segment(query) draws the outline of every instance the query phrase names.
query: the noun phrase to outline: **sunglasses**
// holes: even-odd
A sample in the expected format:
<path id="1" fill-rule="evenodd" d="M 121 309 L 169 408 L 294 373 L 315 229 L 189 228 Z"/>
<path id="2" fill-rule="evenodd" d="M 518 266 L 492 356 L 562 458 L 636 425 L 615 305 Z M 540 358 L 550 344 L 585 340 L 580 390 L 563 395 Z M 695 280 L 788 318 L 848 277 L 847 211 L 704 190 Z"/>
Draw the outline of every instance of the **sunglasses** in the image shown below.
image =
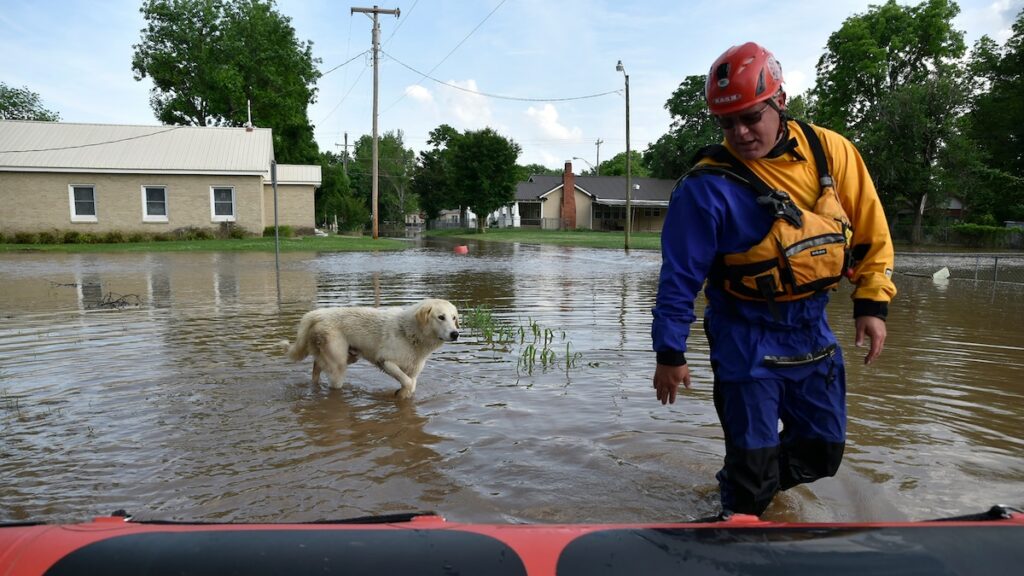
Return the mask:
<path id="1" fill-rule="evenodd" d="M 737 121 L 747 127 L 752 127 L 760 122 L 765 111 L 772 106 L 766 105 L 757 111 L 735 116 L 713 116 L 714 120 L 718 126 L 724 130 L 729 130 L 735 127 Z"/>

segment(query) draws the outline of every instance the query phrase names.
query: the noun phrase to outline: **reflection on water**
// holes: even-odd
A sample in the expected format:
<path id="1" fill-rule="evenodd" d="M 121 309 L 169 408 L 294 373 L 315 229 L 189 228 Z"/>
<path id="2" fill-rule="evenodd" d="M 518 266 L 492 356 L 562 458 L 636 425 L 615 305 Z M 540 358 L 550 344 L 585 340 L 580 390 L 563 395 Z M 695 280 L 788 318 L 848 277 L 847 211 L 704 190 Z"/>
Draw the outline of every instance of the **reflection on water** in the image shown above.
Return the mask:
<path id="1" fill-rule="evenodd" d="M 711 375 L 699 327 L 692 343 L 695 386 L 670 408 L 659 405 L 651 389 L 650 314 L 660 262 L 658 253 L 474 243 L 468 255 L 454 255 L 448 245 L 417 245 L 401 253 L 283 254 L 279 294 L 273 255 L 243 253 L 111 255 L 0 254 L 0 500 L 0 520 L 74 521 L 124 508 L 141 518 L 218 521 L 300 521 L 428 509 L 460 521 L 622 522 L 683 520 L 715 512 L 714 473 L 722 463 L 722 439 L 711 401 Z M 838 476 L 781 495 L 767 514 L 774 519 L 829 520 L 920 519 L 982 510 L 997 502 L 1022 504 L 1024 430 L 1019 407 L 1024 396 L 1024 290 L 1021 285 L 900 275 L 882 360 L 866 368 L 853 342 L 849 290 L 837 292 L 830 313 L 848 358 L 850 415 L 848 456 Z M 285 361 L 279 341 L 292 338 L 298 318 L 313 306 L 406 304 L 428 295 L 448 299 L 464 307 L 489 307 L 500 322 L 553 330 L 557 363 L 530 371 L 519 368 L 521 346 L 491 347 L 474 333 L 435 352 L 422 375 L 414 402 L 394 402 L 395 382 L 365 362 L 351 367 L 342 391 L 309 384 L 310 365 Z M 579 352 L 581 362 L 566 369 L 564 355 Z"/>

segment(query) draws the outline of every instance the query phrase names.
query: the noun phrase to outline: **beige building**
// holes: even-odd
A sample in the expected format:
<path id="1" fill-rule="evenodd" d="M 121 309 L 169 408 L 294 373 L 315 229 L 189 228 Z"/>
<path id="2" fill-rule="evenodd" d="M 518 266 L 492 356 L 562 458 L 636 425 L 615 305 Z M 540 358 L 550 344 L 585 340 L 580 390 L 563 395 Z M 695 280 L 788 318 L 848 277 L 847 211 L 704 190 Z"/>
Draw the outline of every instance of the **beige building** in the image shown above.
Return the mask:
<path id="1" fill-rule="evenodd" d="M 534 227 L 554 229 L 624 230 L 626 217 L 626 178 L 621 176 L 580 176 L 573 174 L 572 163 L 567 161 L 562 176 L 534 175 L 527 181 L 518 183 L 514 205 L 509 210 L 511 226 Z M 631 222 L 633 231 L 661 232 L 675 180 L 635 177 L 630 180 L 634 188 L 630 195 Z M 503 221 L 500 215 L 496 219 Z"/>
<path id="2" fill-rule="evenodd" d="M 18 121 L 0 121 L 0 234 L 55 231 L 147 233 L 171 232 L 184 228 L 220 230 L 231 226 L 256 235 L 275 223 L 275 202 L 271 166 L 274 155 L 271 129 L 180 126 L 137 126 Z M 320 165 L 277 165 L 277 224 L 311 232 L 314 226 L 314 190 L 322 182 Z"/>

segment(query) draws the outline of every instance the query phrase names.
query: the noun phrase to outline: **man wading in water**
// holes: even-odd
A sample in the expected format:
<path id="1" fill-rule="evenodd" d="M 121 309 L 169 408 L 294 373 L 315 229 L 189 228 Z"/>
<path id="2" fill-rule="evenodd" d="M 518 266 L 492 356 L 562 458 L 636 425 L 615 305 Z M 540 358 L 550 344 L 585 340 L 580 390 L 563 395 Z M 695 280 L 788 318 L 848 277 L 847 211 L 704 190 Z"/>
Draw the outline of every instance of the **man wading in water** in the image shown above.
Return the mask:
<path id="1" fill-rule="evenodd" d="M 788 118 L 781 67 L 770 52 L 753 42 L 727 49 L 712 65 L 705 86 L 709 110 L 724 133 L 724 143 L 701 150 L 698 164 L 681 179 L 673 193 L 662 234 L 662 266 L 651 334 L 658 362 L 652 383 L 662 404 L 675 402 L 679 384 L 689 388 L 692 381 L 685 354 L 696 298 L 707 279 L 704 323 L 714 375 L 714 402 L 725 435 L 726 457 L 718 476 L 723 516 L 733 512 L 762 515 L 778 491 L 835 474 L 842 460 L 846 431 L 845 372 L 842 354 L 825 316 L 828 294 L 844 276 L 857 286 L 853 293 L 857 346 L 871 340 L 864 362 L 870 363 L 883 351 L 888 303 L 897 293 L 891 278 L 895 254 L 882 206 L 860 154 L 850 142 L 835 132 Z"/>

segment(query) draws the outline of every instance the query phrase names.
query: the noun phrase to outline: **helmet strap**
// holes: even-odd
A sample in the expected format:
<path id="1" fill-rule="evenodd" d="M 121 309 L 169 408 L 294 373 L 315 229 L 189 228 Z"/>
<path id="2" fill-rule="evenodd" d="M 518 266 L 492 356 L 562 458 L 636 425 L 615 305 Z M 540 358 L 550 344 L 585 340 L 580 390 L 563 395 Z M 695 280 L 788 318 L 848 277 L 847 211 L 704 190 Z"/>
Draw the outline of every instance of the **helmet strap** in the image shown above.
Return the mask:
<path id="1" fill-rule="evenodd" d="M 789 117 L 786 110 L 780 108 L 776 101 L 776 97 L 782 92 L 781 89 L 773 97 L 767 100 L 767 104 L 778 113 L 780 122 L 777 137 L 776 144 L 782 142 L 788 134 L 788 123 Z"/>

